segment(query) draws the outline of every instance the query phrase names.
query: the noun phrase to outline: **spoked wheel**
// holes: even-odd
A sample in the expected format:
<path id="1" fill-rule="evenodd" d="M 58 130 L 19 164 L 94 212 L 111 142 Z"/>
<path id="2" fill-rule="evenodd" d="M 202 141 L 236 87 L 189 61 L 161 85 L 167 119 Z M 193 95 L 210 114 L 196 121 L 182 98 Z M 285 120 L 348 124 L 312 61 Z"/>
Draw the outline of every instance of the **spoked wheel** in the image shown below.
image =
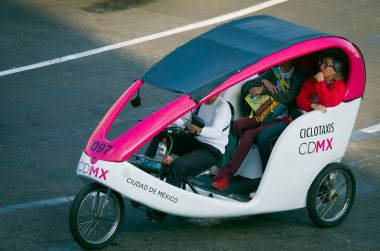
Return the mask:
<path id="1" fill-rule="evenodd" d="M 117 236 L 124 219 L 124 204 L 121 196 L 110 189 L 96 183 L 92 183 L 85 186 L 78 194 L 75 198 L 71 206 L 69 218 L 69 224 L 71 233 L 74 239 L 85 249 L 99 249 L 104 247 L 110 243 Z"/>
<path id="2" fill-rule="evenodd" d="M 338 163 L 328 164 L 316 178 L 309 189 L 307 199 L 307 206 L 308 212 L 311 218 L 316 225 L 323 228 L 332 227 L 341 223 L 347 216 L 351 210 L 355 198 L 356 188 L 354 177 L 350 169 L 348 169 L 345 165 Z"/>

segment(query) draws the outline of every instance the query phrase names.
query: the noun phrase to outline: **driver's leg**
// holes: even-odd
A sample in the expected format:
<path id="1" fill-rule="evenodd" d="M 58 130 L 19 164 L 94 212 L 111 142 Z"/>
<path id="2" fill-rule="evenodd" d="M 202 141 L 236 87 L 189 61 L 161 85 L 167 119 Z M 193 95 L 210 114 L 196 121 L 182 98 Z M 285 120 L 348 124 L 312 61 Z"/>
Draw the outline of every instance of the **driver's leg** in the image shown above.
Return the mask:
<path id="1" fill-rule="evenodd" d="M 219 156 L 215 154 L 204 148 L 200 148 L 196 150 L 186 154 L 174 160 L 170 168 L 168 176 L 166 180 L 168 183 L 178 187 L 181 187 L 183 180 L 188 177 L 193 177 L 210 168 L 217 162 Z"/>

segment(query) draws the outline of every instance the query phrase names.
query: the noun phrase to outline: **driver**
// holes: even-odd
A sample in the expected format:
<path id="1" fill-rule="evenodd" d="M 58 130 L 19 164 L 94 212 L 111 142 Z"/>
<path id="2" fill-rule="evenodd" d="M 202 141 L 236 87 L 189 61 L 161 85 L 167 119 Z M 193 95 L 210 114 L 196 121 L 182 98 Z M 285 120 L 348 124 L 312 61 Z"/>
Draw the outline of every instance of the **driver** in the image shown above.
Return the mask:
<path id="1" fill-rule="evenodd" d="M 204 120 L 204 127 L 202 128 L 194 124 L 185 121 L 190 121 L 186 116 L 176 121 L 174 125 L 186 126 L 188 132 L 182 132 L 172 135 L 173 141 L 172 152 L 180 157 L 174 159 L 169 154 L 163 161 L 163 163 L 170 166 L 166 182 L 180 188 L 182 184 L 188 177 L 193 177 L 212 167 L 225 152 L 225 147 L 228 142 L 229 126 L 231 118 L 231 111 L 227 102 L 218 95 L 215 95 L 200 106 L 197 116 Z M 162 134 L 158 134 L 151 142 L 145 154 L 150 157 L 154 157 L 158 145 L 162 138 Z M 150 209 L 147 213 L 147 218 L 155 221 L 162 222 L 165 216 L 164 213 Z"/>

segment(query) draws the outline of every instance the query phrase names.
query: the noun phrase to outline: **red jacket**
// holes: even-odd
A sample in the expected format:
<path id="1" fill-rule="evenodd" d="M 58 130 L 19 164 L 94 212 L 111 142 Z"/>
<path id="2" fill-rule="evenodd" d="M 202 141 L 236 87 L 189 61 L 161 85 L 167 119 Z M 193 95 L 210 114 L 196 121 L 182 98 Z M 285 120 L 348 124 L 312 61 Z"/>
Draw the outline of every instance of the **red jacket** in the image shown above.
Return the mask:
<path id="1" fill-rule="evenodd" d="M 301 87 L 300 93 L 298 95 L 296 100 L 297 104 L 297 107 L 307 112 L 311 110 L 310 106 L 313 102 L 312 101 L 313 96 L 316 96 L 318 99 L 320 104 L 326 107 L 332 107 L 338 105 L 342 100 L 344 95 L 345 87 L 345 82 L 342 80 L 337 80 L 333 82 L 329 85 L 324 81 L 317 82 L 317 81 L 314 77 L 310 77 Z"/>

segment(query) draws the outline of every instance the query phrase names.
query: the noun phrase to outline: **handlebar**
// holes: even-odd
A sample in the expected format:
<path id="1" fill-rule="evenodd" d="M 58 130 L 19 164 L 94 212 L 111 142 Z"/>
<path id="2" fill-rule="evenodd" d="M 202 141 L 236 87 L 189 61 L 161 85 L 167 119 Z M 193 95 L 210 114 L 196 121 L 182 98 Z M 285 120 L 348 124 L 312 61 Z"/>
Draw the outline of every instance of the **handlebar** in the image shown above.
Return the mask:
<path id="1" fill-rule="evenodd" d="M 187 132 L 187 131 L 186 127 L 182 126 L 172 125 L 168 127 L 164 130 L 164 131 L 169 134 L 179 134 L 181 132 Z"/>

